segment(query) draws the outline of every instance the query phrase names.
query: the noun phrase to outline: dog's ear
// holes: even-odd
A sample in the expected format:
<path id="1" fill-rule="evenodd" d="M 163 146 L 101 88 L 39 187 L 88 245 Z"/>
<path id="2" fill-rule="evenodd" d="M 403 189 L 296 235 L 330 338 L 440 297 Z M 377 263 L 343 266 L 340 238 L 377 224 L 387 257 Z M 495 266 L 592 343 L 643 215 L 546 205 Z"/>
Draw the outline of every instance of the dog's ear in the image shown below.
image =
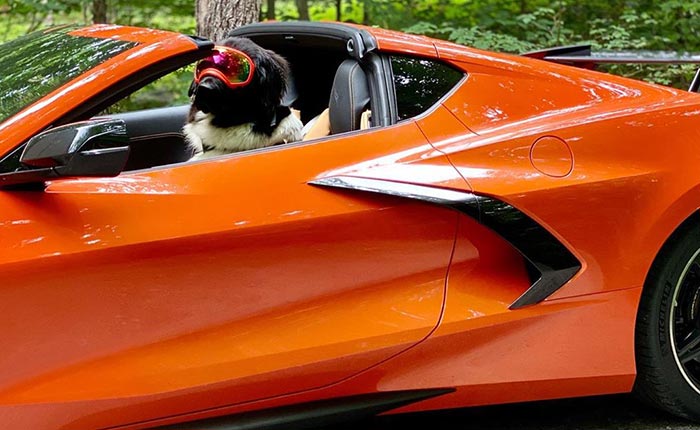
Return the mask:
<path id="1" fill-rule="evenodd" d="M 194 80 L 193 80 L 188 90 L 188 97 L 192 97 L 194 94 L 196 88 L 196 84 L 195 84 Z"/>
<path id="2" fill-rule="evenodd" d="M 272 51 L 264 50 L 264 55 L 260 55 L 256 60 L 256 77 L 260 94 L 263 101 L 267 108 L 272 109 L 276 108 L 280 103 L 286 89 L 290 73 L 290 69 L 289 65 L 285 59 Z"/>

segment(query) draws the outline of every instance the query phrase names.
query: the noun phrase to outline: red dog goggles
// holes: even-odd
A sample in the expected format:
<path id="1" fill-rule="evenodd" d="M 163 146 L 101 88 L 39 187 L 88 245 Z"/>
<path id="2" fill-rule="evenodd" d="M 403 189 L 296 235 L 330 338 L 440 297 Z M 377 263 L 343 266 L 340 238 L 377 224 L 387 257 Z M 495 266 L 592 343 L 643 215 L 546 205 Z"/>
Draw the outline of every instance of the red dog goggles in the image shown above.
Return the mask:
<path id="1" fill-rule="evenodd" d="M 255 65 L 249 56 L 238 50 L 224 46 L 215 46 L 211 55 L 197 62 L 195 69 L 195 75 L 194 80 L 195 84 L 199 84 L 200 80 L 207 76 L 218 78 L 226 84 L 229 88 L 233 88 L 247 85 L 251 80 L 255 69 Z"/>

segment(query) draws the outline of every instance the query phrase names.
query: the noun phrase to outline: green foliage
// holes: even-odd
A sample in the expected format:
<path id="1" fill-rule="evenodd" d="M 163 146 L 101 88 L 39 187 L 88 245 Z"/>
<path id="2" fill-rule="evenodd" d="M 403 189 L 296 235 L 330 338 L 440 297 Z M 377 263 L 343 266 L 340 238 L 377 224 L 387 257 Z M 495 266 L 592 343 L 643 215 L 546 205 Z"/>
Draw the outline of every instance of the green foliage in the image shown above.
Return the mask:
<path id="1" fill-rule="evenodd" d="M 419 22 L 403 30 L 414 34 L 427 35 L 433 37 L 445 39 L 461 44 L 481 49 L 487 49 L 504 52 L 523 52 L 533 49 L 534 44 L 511 35 L 502 33 L 497 33 L 493 31 L 476 26 L 468 27 L 454 27 L 450 25 L 438 26 L 434 24 L 426 22 Z"/>
<path id="2" fill-rule="evenodd" d="M 168 106 L 174 106 L 186 104 L 189 102 L 187 91 L 192 80 L 194 67 L 188 66 L 165 76 L 146 86 L 109 108 L 105 113 L 115 113 Z"/>
<path id="3" fill-rule="evenodd" d="M 443 12 L 435 17 L 435 8 L 430 16 L 416 8 L 410 16 L 414 21 L 409 25 L 396 27 L 412 33 L 428 35 L 483 49 L 517 53 L 549 47 L 581 43 L 591 43 L 594 51 L 617 50 L 659 50 L 697 53 L 700 49 L 700 2 L 689 2 L 680 0 L 594 1 L 581 2 L 572 0 L 547 2 L 539 1 L 500 2 L 484 0 L 463 5 L 472 15 L 459 21 L 450 18 L 460 14 L 452 11 L 441 0 L 424 0 L 423 4 L 443 5 Z M 686 88 L 697 65 L 671 66 L 612 65 L 605 67 L 607 71 L 662 84 Z M 460 1 L 451 2 L 455 8 Z"/>
<path id="4" fill-rule="evenodd" d="M 79 9 L 81 5 L 81 0 L 9 0 L 6 3 L 12 13 L 21 14 L 37 14 L 60 13 L 64 13 Z"/>
<path id="5" fill-rule="evenodd" d="M 700 1 L 675 0 L 365 0 L 341 0 L 341 20 L 427 35 L 482 49 L 516 53 L 569 44 L 592 43 L 594 50 L 658 50 L 700 53 Z M 10 40 L 38 28 L 59 24 L 91 22 L 92 0 L 0 0 L 0 41 Z M 194 0 L 108 0 L 108 21 L 119 24 L 159 28 L 190 34 L 195 32 Z M 184 71 L 166 77 L 119 104 L 122 110 L 186 102 L 186 92 L 192 71 Z M 604 69 L 608 71 L 686 89 L 696 65 L 673 67 L 665 65 L 655 67 L 612 65 Z M 307 0 L 312 20 L 336 20 L 337 0 Z M 298 20 L 297 0 L 275 0 L 276 20 Z"/>
<path id="6" fill-rule="evenodd" d="M 683 0 L 419 0 L 344 0 L 343 19 L 440 38 L 478 48 L 513 53 L 519 53 L 562 45 L 590 43 L 595 51 L 616 50 L 657 50 L 700 53 L 700 2 Z M 696 65 L 670 66 L 608 65 L 604 70 L 667 85 L 686 89 Z M 309 0 L 311 19 L 335 19 L 335 1 L 323 0 Z M 296 4 L 290 0 L 277 0 L 277 19 L 297 19 Z"/>
<path id="7" fill-rule="evenodd" d="M 111 20 L 109 21 L 118 24 L 162 29 L 179 32 L 187 34 L 194 34 L 196 24 L 194 14 L 194 0 L 153 0 L 145 1 L 123 0 L 110 0 Z"/>
<path id="8" fill-rule="evenodd" d="M 92 19 L 91 12 L 92 0 L 6 0 L 0 2 L 0 15 L 4 20 L 5 30 L 0 32 L 0 39 L 4 41 L 12 39 L 40 28 L 63 24 L 89 24 Z M 193 34 L 195 29 L 194 0 L 150 0 L 146 1 L 126 0 L 108 0 L 108 21 L 118 24 L 158 28 Z"/>

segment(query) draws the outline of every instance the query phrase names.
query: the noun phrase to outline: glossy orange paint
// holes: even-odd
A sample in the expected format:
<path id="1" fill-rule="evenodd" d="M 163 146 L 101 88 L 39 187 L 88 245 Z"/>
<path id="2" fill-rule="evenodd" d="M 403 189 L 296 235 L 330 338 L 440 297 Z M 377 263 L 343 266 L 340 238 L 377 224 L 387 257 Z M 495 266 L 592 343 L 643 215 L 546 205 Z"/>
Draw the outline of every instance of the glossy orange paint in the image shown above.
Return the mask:
<path id="1" fill-rule="evenodd" d="M 394 412 L 630 391 L 635 377 L 633 331 L 641 287 L 652 260 L 672 231 L 700 206 L 698 155 L 700 96 L 602 74 L 460 47 L 426 38 L 369 28 L 381 50 L 441 59 L 465 71 L 467 78 L 437 105 L 419 117 L 390 126 L 217 158 L 121 174 L 118 178 L 54 181 L 44 192 L 0 190 L 0 276 L 4 281 L 0 289 L 0 345 L 0 423 L 5 428 L 60 429 L 128 428 L 133 429 L 375 391 L 452 387 L 457 391 Z M 578 274 L 545 302 L 513 311 L 508 306 L 531 285 L 521 256 L 503 239 L 468 216 L 451 209 L 400 198 L 313 187 L 308 181 L 340 175 L 400 182 L 492 195 L 522 210 L 549 230 L 583 262 Z M 86 97 L 160 60 L 198 49 L 190 39 L 165 32 L 104 26 L 78 32 L 141 43 L 0 125 L 0 150 L 4 153 L 49 125 Z M 533 144 L 547 135 L 564 141 L 572 156 L 571 169 L 548 175 L 534 165 Z M 543 158 L 559 169 L 562 154 L 546 150 Z"/>
<path id="2" fill-rule="evenodd" d="M 121 175 L 118 179 L 56 181 L 44 193 L 1 192 L 0 196 L 8 210 L 3 213 L 2 274 L 10 281 L 0 294 L 7 309 L 0 318 L 6 327 L 23 320 L 22 330 L 6 330 L 1 343 L 11 346 L 0 360 L 3 366 L 14 370 L 3 376 L 0 402 L 5 405 L 44 404 L 46 416 L 53 408 L 83 406 L 71 420 L 116 402 L 121 410 L 94 424 L 101 427 L 153 418 L 253 400 L 323 386 L 348 377 L 397 354 L 426 337 L 436 327 L 443 304 L 446 275 L 458 219 L 454 211 L 399 200 L 363 199 L 309 186 L 307 181 L 355 161 L 368 169 L 408 165 L 440 171 L 444 156 L 427 144 L 414 122 L 334 139 L 318 144 L 299 144 L 155 170 Z M 141 403 L 218 386 L 228 389 L 227 397 L 203 396 L 183 404 L 174 400 L 143 415 Z M 398 143 L 377 147 L 367 135 L 382 141 Z M 260 198 L 268 189 L 280 194 L 274 199 Z M 310 158 L 316 162 L 303 169 L 284 166 L 301 166 Z M 66 424 L 60 421 L 47 421 L 47 428 Z M 29 318 L 35 308 L 44 311 Z"/>
<path id="3" fill-rule="evenodd" d="M 437 57 L 437 51 L 433 39 L 421 36 L 398 32 L 375 27 L 353 25 L 354 27 L 364 29 L 374 36 L 381 51 L 398 53 L 404 55 L 412 55 L 431 58 Z"/>
<path id="4" fill-rule="evenodd" d="M 441 103 L 476 134 L 458 140 L 436 145 L 450 160 L 476 191 L 504 199 L 549 227 L 583 261 L 584 267 L 577 278 L 553 295 L 552 299 L 604 291 L 641 287 L 651 262 L 663 243 L 677 226 L 698 208 L 698 178 L 694 171 L 699 160 L 694 138 L 699 136 L 696 126 L 698 120 L 700 95 L 614 76 L 557 65 L 542 66 L 541 62 L 502 55 L 457 48 L 443 42 L 438 48 L 441 57 L 466 71 L 468 76 L 462 87 Z M 533 165 L 530 154 L 534 143 L 547 135 L 565 141 L 575 162 L 570 172 L 558 176 L 544 174 Z"/>
<path id="5" fill-rule="evenodd" d="M 425 388 L 439 386 L 457 387 L 456 392 L 394 411 L 394 413 L 431 409 L 603 394 L 631 390 L 635 375 L 634 352 L 634 326 L 640 288 L 548 301 L 542 304 L 513 311 L 507 308 L 529 285 L 521 258 L 496 236 L 479 237 L 474 233 L 479 227 L 475 221 L 463 217 L 448 280 L 448 294 L 445 311 L 440 326 L 428 340 L 377 370 L 378 390 L 402 390 L 409 386 Z M 571 340 L 572 335 L 582 339 Z"/>
<path id="6" fill-rule="evenodd" d="M 584 266 L 577 276 L 545 302 L 567 310 L 542 306 L 513 313 L 505 309 L 517 295 L 517 290 L 506 299 L 488 298 L 490 306 L 500 302 L 502 310 L 482 309 L 471 294 L 478 293 L 478 271 L 459 268 L 459 244 L 451 266 L 446 309 L 439 329 L 424 343 L 391 363 L 380 389 L 393 390 L 408 386 L 456 386 L 458 392 L 397 411 L 412 410 L 630 391 L 634 380 L 634 323 L 641 288 L 654 256 L 676 227 L 699 208 L 698 184 L 698 95 L 603 74 L 594 73 L 497 54 L 492 54 L 436 42 L 440 57 L 469 74 L 460 88 L 441 103 L 473 133 L 446 139 L 428 139 L 449 158 L 474 191 L 506 200 L 544 224 L 578 256 Z M 533 143 L 550 135 L 565 142 L 572 161 L 556 175 L 546 175 L 532 164 Z M 501 285 L 505 294 L 508 282 L 488 280 L 486 286 Z M 569 341 L 572 329 L 581 334 L 581 342 Z M 522 382 L 527 393 L 507 385 Z M 461 279 L 460 269 L 470 276 Z"/>
<path id="7" fill-rule="evenodd" d="M 574 158 L 571 149 L 564 140 L 553 136 L 544 136 L 537 139 L 532 145 L 530 151 L 530 160 L 534 168 L 546 175 L 554 177 L 564 177 L 570 174 L 574 166 Z"/>
<path id="8" fill-rule="evenodd" d="M 427 339 L 409 350 L 342 382 L 318 389 L 283 397 L 225 407 L 187 416 L 191 419 L 238 413 L 327 398 L 365 393 L 369 390 L 384 391 L 441 387 L 457 387 L 457 392 L 393 411 L 397 413 L 431 409 L 589 395 L 629 391 L 634 380 L 634 359 L 629 352 L 633 341 L 634 321 L 639 293 L 636 289 L 554 301 L 514 312 L 508 310 L 508 305 L 529 286 L 522 260 L 504 241 L 469 218 L 461 217 L 457 245 L 453 256 L 448 283 L 448 296 L 440 327 Z M 128 428 L 141 429 L 182 421 L 182 417 L 147 422 Z M 586 334 L 583 342 L 572 342 L 570 337 L 579 330 Z M 619 342 L 614 349 L 609 348 L 611 342 Z M 613 318 L 600 318 L 609 314 Z"/>

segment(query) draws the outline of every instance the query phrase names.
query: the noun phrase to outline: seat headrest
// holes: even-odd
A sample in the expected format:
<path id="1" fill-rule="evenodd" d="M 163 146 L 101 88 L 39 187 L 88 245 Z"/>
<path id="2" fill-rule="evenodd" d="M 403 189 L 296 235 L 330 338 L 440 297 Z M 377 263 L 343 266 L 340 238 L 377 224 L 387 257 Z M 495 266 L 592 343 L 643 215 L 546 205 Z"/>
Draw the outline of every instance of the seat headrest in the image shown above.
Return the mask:
<path id="1" fill-rule="evenodd" d="M 360 121 L 362 112 L 366 109 L 370 99 L 369 89 L 366 75 L 356 60 L 348 59 L 341 63 L 336 72 L 330 97 L 329 108 L 330 130 L 331 134 L 341 133 L 360 129 Z"/>
<path id="2" fill-rule="evenodd" d="M 298 98 L 298 91 L 295 82 L 294 75 L 290 72 L 287 77 L 287 83 L 285 91 L 281 101 L 281 105 L 287 107 L 291 107 Z"/>

